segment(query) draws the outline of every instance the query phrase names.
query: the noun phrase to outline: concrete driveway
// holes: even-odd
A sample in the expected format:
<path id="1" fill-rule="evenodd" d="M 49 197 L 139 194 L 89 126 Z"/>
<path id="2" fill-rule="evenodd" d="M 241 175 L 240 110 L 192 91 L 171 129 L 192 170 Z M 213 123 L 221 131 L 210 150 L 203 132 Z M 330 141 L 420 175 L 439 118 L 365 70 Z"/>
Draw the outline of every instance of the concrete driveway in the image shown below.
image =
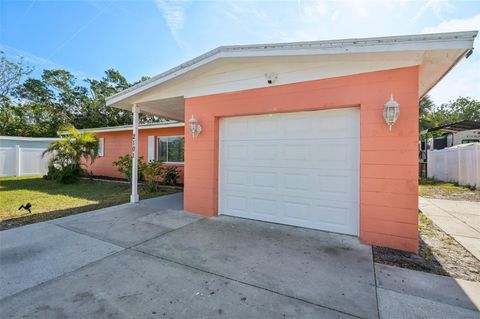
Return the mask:
<path id="1" fill-rule="evenodd" d="M 480 288 L 479 284 L 372 263 L 371 247 L 360 244 L 357 238 L 324 232 L 223 216 L 205 219 L 179 211 L 182 193 L 135 205 L 127 204 L 0 232 L 0 307 L 3 318 L 451 318 L 480 318 Z"/>

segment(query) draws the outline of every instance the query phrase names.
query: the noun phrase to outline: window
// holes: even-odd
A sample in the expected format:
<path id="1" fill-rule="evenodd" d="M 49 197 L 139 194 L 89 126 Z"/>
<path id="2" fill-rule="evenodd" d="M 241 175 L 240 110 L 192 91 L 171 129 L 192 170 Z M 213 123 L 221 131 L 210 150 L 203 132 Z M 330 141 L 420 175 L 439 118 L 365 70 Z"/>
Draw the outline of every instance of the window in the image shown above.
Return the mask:
<path id="1" fill-rule="evenodd" d="M 158 137 L 157 160 L 164 162 L 179 163 L 183 163 L 184 159 L 184 136 L 171 136 L 165 137 L 161 136 L 163 137 Z"/>
<path id="2" fill-rule="evenodd" d="M 104 156 L 104 138 L 99 138 L 98 141 L 98 156 L 100 157 Z"/>

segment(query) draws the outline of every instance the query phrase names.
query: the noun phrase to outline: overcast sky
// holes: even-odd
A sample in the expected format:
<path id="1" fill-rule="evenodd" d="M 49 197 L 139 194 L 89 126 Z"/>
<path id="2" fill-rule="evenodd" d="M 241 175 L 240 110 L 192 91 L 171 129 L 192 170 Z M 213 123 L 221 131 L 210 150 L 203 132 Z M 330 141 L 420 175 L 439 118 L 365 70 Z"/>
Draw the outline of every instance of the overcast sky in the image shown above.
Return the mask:
<path id="1" fill-rule="evenodd" d="M 0 48 L 11 58 L 22 55 L 27 62 L 35 67 L 37 76 L 43 68 L 65 68 L 80 77 L 101 77 L 104 70 L 111 68 L 117 69 L 131 81 L 136 81 L 143 75 L 153 76 L 185 61 L 221 45 L 318 40 L 472 30 L 480 30 L 480 0 L 465 1 L 405 0 L 399 1 L 377 0 L 309 1 L 174 1 L 154 0 L 124 1 L 120 0 L 50 1 L 15 1 L 1 0 L 0 5 Z M 480 99 L 480 48 L 467 60 L 463 60 L 430 94 L 437 104 L 447 102 L 461 95 Z"/>

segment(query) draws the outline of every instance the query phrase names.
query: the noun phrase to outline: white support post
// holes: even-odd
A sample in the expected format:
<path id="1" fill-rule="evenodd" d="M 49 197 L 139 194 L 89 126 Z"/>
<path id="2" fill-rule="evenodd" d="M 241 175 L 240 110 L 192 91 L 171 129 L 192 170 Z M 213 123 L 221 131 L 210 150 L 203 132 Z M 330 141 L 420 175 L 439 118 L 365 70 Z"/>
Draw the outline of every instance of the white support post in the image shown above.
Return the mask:
<path id="1" fill-rule="evenodd" d="M 138 137 L 139 115 L 139 107 L 135 104 L 133 104 L 132 111 L 133 115 L 132 150 L 132 172 L 131 177 L 132 181 L 132 189 L 130 201 L 132 203 L 136 203 L 139 201 L 138 192 Z"/>
<path id="2" fill-rule="evenodd" d="M 16 145 L 15 152 L 15 176 L 21 176 L 21 150 L 19 145 Z"/>

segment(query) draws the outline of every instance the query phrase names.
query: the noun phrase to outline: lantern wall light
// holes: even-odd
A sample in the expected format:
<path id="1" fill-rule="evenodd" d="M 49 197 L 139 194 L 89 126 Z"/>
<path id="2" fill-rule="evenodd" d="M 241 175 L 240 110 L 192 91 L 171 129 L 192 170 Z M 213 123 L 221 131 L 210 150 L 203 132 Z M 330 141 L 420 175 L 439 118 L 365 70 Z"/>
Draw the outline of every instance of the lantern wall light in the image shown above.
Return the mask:
<path id="1" fill-rule="evenodd" d="M 384 106 L 383 116 L 385 121 L 388 126 L 390 131 L 393 125 L 397 120 L 400 114 L 400 105 L 394 100 L 393 95 L 392 93 L 389 100 L 389 101 L 386 102 Z"/>
<path id="2" fill-rule="evenodd" d="M 192 116 L 189 121 L 189 128 L 193 138 L 194 139 L 201 133 L 202 129 L 202 127 L 192 113 Z"/>

